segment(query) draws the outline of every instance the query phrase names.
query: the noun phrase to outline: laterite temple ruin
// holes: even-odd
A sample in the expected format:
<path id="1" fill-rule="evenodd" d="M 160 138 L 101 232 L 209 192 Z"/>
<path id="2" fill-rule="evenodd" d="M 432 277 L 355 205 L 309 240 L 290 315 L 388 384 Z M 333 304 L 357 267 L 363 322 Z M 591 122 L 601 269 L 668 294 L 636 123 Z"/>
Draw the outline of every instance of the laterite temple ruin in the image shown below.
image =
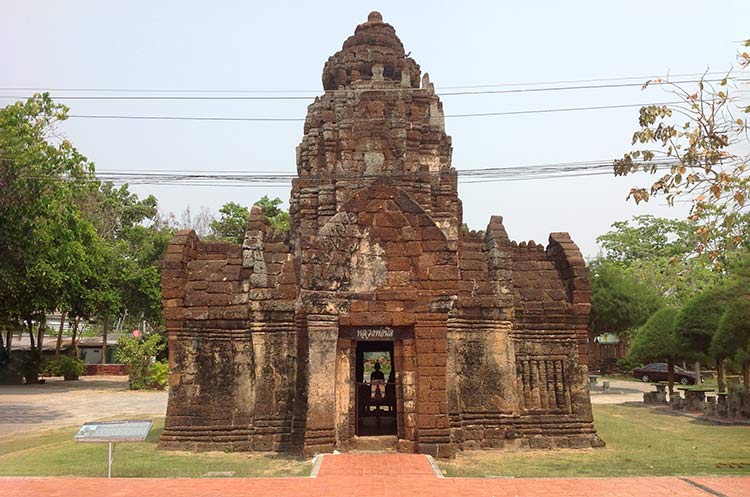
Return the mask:
<path id="1" fill-rule="evenodd" d="M 593 429 L 586 363 L 587 333 L 590 305 L 588 272 L 580 252 L 567 233 L 551 233 L 548 245 L 510 241 L 499 216 L 492 217 L 485 231 L 462 230 L 462 205 L 457 194 L 457 171 L 451 166 L 452 140 L 445 132 L 443 107 L 426 73 L 407 55 L 393 28 L 375 11 L 325 64 L 322 76 L 324 91 L 308 108 L 290 200 L 291 232 L 273 230 L 257 205 L 252 208 L 243 245 L 200 240 L 193 231 L 180 231 L 172 240 L 163 263 L 163 300 L 170 355 L 169 400 L 161 448 L 197 450 L 280 451 L 309 454 L 351 449 L 368 436 L 391 437 L 399 450 L 451 457 L 457 449 L 587 447 L 603 445 Z"/>

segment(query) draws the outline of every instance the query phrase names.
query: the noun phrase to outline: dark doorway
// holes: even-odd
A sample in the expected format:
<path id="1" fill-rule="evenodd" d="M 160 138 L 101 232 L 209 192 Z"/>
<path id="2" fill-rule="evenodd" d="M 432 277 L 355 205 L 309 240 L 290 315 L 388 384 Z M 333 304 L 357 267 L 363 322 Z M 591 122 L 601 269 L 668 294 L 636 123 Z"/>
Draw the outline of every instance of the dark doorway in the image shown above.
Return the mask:
<path id="1" fill-rule="evenodd" d="M 357 436 L 393 435 L 397 433 L 397 427 L 395 370 L 392 341 L 358 341 L 356 348 L 356 400 Z"/>

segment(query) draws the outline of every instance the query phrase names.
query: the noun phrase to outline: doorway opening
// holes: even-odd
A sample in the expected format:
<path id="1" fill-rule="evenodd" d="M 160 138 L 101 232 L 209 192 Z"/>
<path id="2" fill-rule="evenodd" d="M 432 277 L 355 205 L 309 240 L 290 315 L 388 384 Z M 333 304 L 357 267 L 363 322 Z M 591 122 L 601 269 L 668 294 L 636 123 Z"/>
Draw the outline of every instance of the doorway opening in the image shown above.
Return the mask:
<path id="1" fill-rule="evenodd" d="M 356 413 L 356 435 L 363 436 L 396 435 L 397 429 L 395 366 L 392 341 L 358 341 L 356 348 L 356 401 L 355 405 Z"/>

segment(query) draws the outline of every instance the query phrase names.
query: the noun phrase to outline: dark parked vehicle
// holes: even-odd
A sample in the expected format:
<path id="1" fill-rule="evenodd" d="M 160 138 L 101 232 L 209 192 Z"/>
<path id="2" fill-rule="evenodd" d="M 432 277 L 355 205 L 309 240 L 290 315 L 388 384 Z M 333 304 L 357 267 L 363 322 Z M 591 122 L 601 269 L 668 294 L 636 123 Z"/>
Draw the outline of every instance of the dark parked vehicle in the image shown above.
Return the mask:
<path id="1" fill-rule="evenodd" d="M 640 368 L 634 369 L 633 376 L 644 382 L 668 381 L 668 368 L 666 363 L 652 363 Z M 696 378 L 694 373 L 685 370 L 676 366 L 674 368 L 674 381 L 686 385 L 696 383 Z"/>

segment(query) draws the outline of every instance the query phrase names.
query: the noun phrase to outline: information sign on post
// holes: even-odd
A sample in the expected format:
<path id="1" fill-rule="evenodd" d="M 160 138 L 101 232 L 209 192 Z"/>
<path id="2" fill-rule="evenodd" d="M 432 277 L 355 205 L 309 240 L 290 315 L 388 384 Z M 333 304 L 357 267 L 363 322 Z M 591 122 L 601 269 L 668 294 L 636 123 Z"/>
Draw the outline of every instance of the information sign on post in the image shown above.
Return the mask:
<path id="1" fill-rule="evenodd" d="M 115 442 L 140 442 L 145 441 L 152 426 L 152 420 L 125 420 L 121 421 L 95 422 L 84 423 L 74 437 L 74 442 L 93 443 L 108 443 L 109 447 L 108 454 L 108 477 L 111 477 L 111 473 L 114 447 Z"/>

